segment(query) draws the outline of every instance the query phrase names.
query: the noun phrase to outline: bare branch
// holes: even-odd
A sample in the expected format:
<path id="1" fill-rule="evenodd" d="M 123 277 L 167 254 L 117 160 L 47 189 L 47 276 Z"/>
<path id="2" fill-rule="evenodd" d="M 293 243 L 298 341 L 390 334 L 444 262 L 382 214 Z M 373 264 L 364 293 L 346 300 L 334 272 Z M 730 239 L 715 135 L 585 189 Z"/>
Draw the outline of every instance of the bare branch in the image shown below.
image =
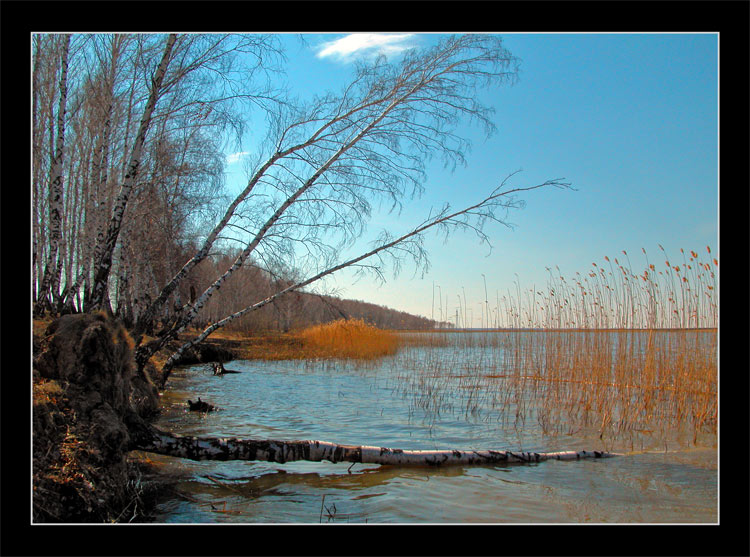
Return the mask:
<path id="1" fill-rule="evenodd" d="M 504 189 L 513 173 L 503 180 L 500 185 L 493 190 L 489 196 L 473 205 L 451 213 L 447 206 L 437 215 L 424 221 L 412 230 L 394 239 L 389 239 L 368 252 L 328 268 L 311 277 L 288 286 L 266 298 L 229 315 L 206 328 L 197 336 L 184 344 L 169 358 L 162 369 L 162 383 L 166 382 L 173 367 L 184 351 L 202 341 L 218 329 L 250 312 L 257 310 L 290 292 L 301 289 L 344 268 L 356 266 L 365 260 L 385 252 L 401 249 L 421 260 L 426 255 L 420 244 L 421 236 L 428 230 L 437 226 L 442 226 L 473 230 L 479 233 L 482 240 L 488 243 L 488 237 L 481 231 L 486 221 L 503 222 L 495 212 L 499 209 L 507 209 L 517 203 L 515 194 L 534 190 L 545 187 L 570 188 L 570 184 L 559 179 L 549 180 L 533 186 Z M 463 217 L 473 217 L 476 222 L 472 223 Z M 398 261 L 398 255 L 393 258 Z"/>

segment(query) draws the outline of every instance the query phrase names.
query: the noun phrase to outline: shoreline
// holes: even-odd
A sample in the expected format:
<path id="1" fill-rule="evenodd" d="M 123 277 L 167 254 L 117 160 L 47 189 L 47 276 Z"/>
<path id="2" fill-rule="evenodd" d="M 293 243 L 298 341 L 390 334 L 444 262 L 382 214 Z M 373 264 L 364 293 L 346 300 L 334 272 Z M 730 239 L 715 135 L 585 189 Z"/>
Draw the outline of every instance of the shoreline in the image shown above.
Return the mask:
<path id="1" fill-rule="evenodd" d="M 133 374 L 133 341 L 129 334 L 116 320 L 100 315 L 81 314 L 33 321 L 33 379 L 32 383 L 34 460 L 34 523 L 55 522 L 150 522 L 159 495 L 169 489 L 175 478 L 165 474 L 147 453 L 133 449 L 139 421 L 151 422 L 159 413 L 159 392 L 150 379 L 159 375 L 159 368 L 180 345 L 200 333 L 196 330 L 187 330 L 151 358 L 147 364 L 145 378 Z M 236 360 L 293 360 L 343 357 L 330 348 L 307 343 L 299 331 L 243 333 L 219 331 L 185 352 L 176 367 Z M 469 332 L 640 332 L 669 332 L 675 329 L 562 329 L 522 329 L 480 330 L 431 329 L 394 331 L 388 333 L 433 333 L 422 338 L 432 345 L 435 334 Z M 676 329 L 684 332 L 719 332 L 715 329 Z M 102 402 L 108 402 L 107 416 L 102 417 Z M 412 344 L 415 340 L 402 337 L 403 344 Z"/>

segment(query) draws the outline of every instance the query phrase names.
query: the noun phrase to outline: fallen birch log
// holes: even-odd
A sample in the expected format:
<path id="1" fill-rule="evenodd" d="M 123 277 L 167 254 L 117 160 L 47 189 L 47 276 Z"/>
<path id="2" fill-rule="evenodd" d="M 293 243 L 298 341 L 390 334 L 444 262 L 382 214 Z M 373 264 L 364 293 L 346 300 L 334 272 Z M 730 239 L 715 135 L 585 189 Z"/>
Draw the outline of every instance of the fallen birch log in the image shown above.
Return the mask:
<path id="1" fill-rule="evenodd" d="M 535 463 L 547 460 L 573 460 L 619 456 L 618 454 L 601 451 L 521 452 L 494 450 L 404 450 L 379 447 L 343 445 L 316 440 L 290 441 L 180 436 L 150 428 L 149 440 L 141 440 L 136 448 L 143 451 L 195 460 L 244 460 L 282 463 L 299 460 L 382 464 L 387 465 L 428 465 L 432 466 L 500 464 L 505 463 Z"/>

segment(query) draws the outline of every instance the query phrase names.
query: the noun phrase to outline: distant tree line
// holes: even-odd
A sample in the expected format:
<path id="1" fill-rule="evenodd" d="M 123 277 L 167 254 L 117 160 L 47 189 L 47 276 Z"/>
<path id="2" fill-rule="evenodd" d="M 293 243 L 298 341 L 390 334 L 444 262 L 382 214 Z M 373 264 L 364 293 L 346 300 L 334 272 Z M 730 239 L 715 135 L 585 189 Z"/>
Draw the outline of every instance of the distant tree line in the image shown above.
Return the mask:
<path id="1" fill-rule="evenodd" d="M 225 326 L 227 330 L 246 332 L 265 331 L 276 331 L 285 332 L 340 319 L 359 319 L 383 329 L 402 329 L 421 330 L 437 327 L 438 323 L 428 318 L 363 301 L 341 298 L 335 295 L 321 294 L 298 290 L 276 299 L 258 310 L 248 313 Z M 292 271 L 272 273 L 250 262 L 235 272 L 232 277 L 209 301 L 198 314 L 193 325 L 201 329 L 245 307 L 248 296 L 264 299 L 279 290 L 294 284 L 297 279 Z M 237 256 L 233 252 L 210 257 L 198 264 L 189 278 L 181 287 L 180 298 L 188 300 L 192 292 L 201 291 L 213 281 L 216 274 Z M 133 324 L 126 319 L 126 326 Z"/>

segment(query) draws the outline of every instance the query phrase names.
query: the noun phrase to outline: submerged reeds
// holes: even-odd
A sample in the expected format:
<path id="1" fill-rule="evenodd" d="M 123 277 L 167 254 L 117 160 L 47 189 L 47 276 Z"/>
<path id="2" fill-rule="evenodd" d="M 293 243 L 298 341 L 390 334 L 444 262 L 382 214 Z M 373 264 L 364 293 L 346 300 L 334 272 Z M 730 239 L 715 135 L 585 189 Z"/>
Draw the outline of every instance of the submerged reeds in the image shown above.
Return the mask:
<path id="1" fill-rule="evenodd" d="M 530 392 L 537 420 L 545 432 L 562 432 L 572 427 L 595 428 L 600 437 L 634 439 L 644 435 L 663 440 L 681 435 L 690 435 L 694 444 L 701 433 L 716 433 L 718 412 L 717 383 L 716 336 L 713 332 L 689 331 L 593 331 L 573 333 L 560 332 L 522 335 L 515 339 L 511 350 L 522 352 L 521 369 L 526 370 L 524 380 L 510 380 L 511 388 Z"/>
<path id="2" fill-rule="evenodd" d="M 707 246 L 704 262 L 697 252 L 681 250 L 682 263 L 673 262 L 660 245 L 665 261 L 661 268 L 649 262 L 645 249 L 646 267 L 640 275 L 633 272 L 628 254 L 623 250 L 624 262 L 606 257 L 603 267 L 593 263 L 591 271 L 568 280 L 548 268 L 550 275 L 547 292 L 516 286 L 516 292 L 503 298 L 492 313 L 497 331 L 448 334 L 451 330 L 417 335 L 404 346 L 403 371 L 399 372 L 397 390 L 412 397 L 412 406 L 434 416 L 447 411 L 485 420 L 494 419 L 516 429 L 536 424 L 544 434 L 569 434 L 582 431 L 605 440 L 623 440 L 644 445 L 682 441 L 715 443 L 718 421 L 718 326 L 717 261 Z"/>
<path id="3" fill-rule="evenodd" d="M 394 356 L 382 364 L 388 366 L 393 388 L 410 401 L 410 416 L 420 414 L 428 421 L 436 421 L 446 413 L 472 420 L 497 422 L 513 431 L 534 430 L 546 435 L 572 435 L 652 448 L 675 443 L 715 444 L 718 424 L 718 335 L 717 258 L 703 263 L 695 251 L 684 253 L 681 266 L 666 258 L 664 270 L 648 262 L 643 273 L 634 275 L 626 252 L 627 264 L 605 257 L 606 266 L 593 265 L 593 271 L 569 281 L 550 272 L 548 292 L 516 290 L 515 298 L 506 299 L 491 313 L 486 299 L 485 318 L 495 317 L 494 325 L 517 329 L 478 332 L 445 329 L 426 332 L 395 332 L 378 329 L 360 320 L 340 320 L 278 337 L 260 356 L 265 359 L 301 359 L 336 366 L 335 359 L 364 360 L 370 369 L 369 359 Z"/>
<path id="4" fill-rule="evenodd" d="M 400 355 L 395 387 L 403 396 L 410 397 L 413 408 L 429 420 L 447 413 L 479 421 L 498 422 L 512 429 L 535 428 L 545 435 L 570 434 L 581 431 L 606 441 L 624 441 L 633 445 L 661 446 L 678 440 L 689 443 L 714 442 L 718 423 L 717 338 L 715 331 L 671 330 L 667 331 L 525 331 L 448 334 L 444 338 L 456 341 L 452 345 L 435 350 L 411 346 L 404 348 Z"/>

